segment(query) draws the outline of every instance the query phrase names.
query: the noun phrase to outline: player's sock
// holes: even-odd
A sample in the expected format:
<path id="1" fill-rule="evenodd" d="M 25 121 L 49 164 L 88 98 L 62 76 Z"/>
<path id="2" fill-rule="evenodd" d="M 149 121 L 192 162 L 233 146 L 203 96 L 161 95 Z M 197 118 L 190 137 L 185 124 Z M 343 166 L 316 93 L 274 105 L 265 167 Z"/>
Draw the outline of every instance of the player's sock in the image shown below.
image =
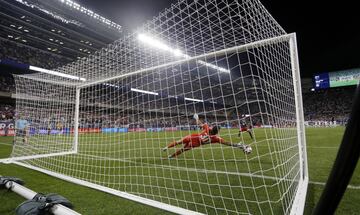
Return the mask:
<path id="1" fill-rule="evenodd" d="M 253 140 L 253 136 L 251 131 L 248 131 L 249 134 L 252 140 Z"/>

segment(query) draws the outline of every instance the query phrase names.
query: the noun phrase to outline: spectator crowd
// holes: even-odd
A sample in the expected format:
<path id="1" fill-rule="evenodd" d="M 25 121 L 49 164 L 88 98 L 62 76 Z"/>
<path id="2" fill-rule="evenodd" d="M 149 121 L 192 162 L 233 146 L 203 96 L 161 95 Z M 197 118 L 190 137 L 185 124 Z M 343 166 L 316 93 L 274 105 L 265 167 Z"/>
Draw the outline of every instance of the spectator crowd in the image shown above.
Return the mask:
<path id="1" fill-rule="evenodd" d="M 13 120 L 14 116 L 15 110 L 14 106 L 5 104 L 0 104 L 0 120 Z"/>
<path id="2" fill-rule="evenodd" d="M 0 91 L 5 92 L 9 92 L 14 93 L 15 91 L 15 87 L 14 80 L 11 76 L 7 75 L 3 75 L 5 76 L 0 76 Z"/>
<path id="3" fill-rule="evenodd" d="M 50 69 L 56 68 L 68 62 L 64 57 L 57 55 L 41 50 L 28 46 L 10 41 L 0 40 L 0 59 L 5 60 L 5 59 L 14 61 L 18 63 L 30 64 L 31 65 L 43 68 Z"/>
<path id="4" fill-rule="evenodd" d="M 329 121 L 346 122 L 348 118 L 348 114 L 350 113 L 354 92 L 354 88 L 350 87 L 351 88 L 337 88 L 315 91 L 316 92 L 305 93 L 303 96 L 303 103 L 304 109 L 305 121 Z"/>
<path id="5" fill-rule="evenodd" d="M 154 112 L 144 111 L 128 111 L 112 108 L 95 110 L 81 111 L 79 126 L 81 128 L 100 128 L 123 127 L 133 128 L 164 127 L 189 126 L 195 125 L 191 111 L 185 110 L 185 106 L 179 108 L 179 113 Z M 328 121 L 326 122 L 336 121 L 345 124 L 351 109 L 352 99 L 354 88 L 337 88 L 308 93 L 303 94 L 305 121 Z M 60 108 L 57 110 L 43 108 L 34 110 L 30 107 L 21 111 L 22 115 L 30 119 L 35 126 L 42 127 L 50 127 L 55 128 L 56 124 L 60 122 L 64 126 L 72 127 L 74 122 L 73 118 L 73 114 L 71 110 L 65 112 Z M 222 126 L 238 127 L 238 122 L 239 118 L 235 116 L 227 116 L 222 111 L 208 112 L 204 111 L 205 114 L 201 114 L 201 118 L 210 124 L 215 123 Z M 0 104 L 0 120 L 12 120 L 15 115 L 15 107 L 11 105 Z M 263 121 L 266 117 L 256 114 L 251 116 L 252 124 L 272 124 L 272 123 Z M 245 119 L 246 124 L 250 124 L 249 117 Z M 1 84 L 4 81 L 0 78 Z"/>

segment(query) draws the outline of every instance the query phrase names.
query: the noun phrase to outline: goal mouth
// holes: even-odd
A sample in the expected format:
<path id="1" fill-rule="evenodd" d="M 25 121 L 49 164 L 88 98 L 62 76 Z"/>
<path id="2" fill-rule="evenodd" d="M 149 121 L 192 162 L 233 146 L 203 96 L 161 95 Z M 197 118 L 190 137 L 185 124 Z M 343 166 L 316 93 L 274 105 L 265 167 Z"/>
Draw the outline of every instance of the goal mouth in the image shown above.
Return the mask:
<path id="1" fill-rule="evenodd" d="M 199 213 L 214 214 L 302 214 L 307 186 L 307 170 L 301 94 L 295 34 L 286 34 L 258 1 L 244 1 L 226 4 L 222 1 L 197 1 L 189 3 L 180 1 L 134 33 L 117 41 L 89 57 L 49 72 L 15 77 L 17 89 L 17 121 L 26 125 L 17 133 L 10 162 L 60 178 L 142 203 L 181 214 Z M 210 132 L 215 125 L 218 131 L 216 135 Z"/>

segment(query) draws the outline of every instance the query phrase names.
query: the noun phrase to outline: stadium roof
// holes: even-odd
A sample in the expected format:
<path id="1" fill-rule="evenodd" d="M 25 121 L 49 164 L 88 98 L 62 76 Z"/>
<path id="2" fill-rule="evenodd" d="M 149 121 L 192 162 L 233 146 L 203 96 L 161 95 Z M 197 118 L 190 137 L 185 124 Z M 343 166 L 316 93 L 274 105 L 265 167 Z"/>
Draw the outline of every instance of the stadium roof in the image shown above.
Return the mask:
<path id="1" fill-rule="evenodd" d="M 0 0 L 0 26 L 1 30 L 0 35 L 1 40 L 11 41 L 42 50 L 52 54 L 63 56 L 70 61 L 87 56 L 92 53 L 117 39 L 121 36 L 121 26 L 87 8 L 69 0 L 29 0 L 25 1 L 21 0 L 10 1 Z"/>

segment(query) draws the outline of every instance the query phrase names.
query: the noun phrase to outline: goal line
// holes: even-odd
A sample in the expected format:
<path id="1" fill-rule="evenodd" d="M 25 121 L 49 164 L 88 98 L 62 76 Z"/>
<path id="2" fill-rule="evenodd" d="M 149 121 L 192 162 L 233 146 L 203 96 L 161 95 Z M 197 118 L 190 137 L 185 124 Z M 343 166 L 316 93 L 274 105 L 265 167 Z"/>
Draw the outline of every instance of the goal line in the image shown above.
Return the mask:
<path id="1" fill-rule="evenodd" d="M 125 192 L 113 189 L 93 183 L 79 179 L 78 179 L 58 173 L 41 168 L 37 167 L 27 164 L 15 161 L 11 163 L 41 172 L 54 177 L 73 183 L 84 186 L 114 195 L 130 200 L 143 204 L 164 210 L 166 210 L 177 214 L 196 215 L 201 215 L 202 213 L 197 212 L 178 207 L 157 201 L 145 198 Z"/>

